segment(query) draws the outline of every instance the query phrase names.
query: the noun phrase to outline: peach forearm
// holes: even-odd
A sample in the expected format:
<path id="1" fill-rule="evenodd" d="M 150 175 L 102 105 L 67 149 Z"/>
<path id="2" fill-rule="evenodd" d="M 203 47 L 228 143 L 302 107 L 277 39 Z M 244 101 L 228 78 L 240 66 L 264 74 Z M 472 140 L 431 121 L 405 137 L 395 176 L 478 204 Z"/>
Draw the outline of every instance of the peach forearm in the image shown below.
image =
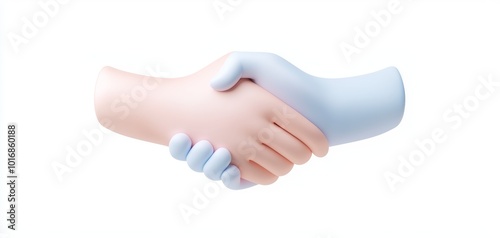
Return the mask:
<path id="1" fill-rule="evenodd" d="M 95 95 L 95 104 L 96 114 L 100 123 L 109 129 L 126 136 L 159 144 L 167 145 L 172 134 L 168 126 L 172 125 L 173 116 L 169 115 L 174 109 L 171 102 L 175 102 L 180 100 L 176 98 L 179 90 L 175 90 L 177 85 L 173 81 L 178 81 L 182 79 L 173 79 L 157 78 L 129 73 L 109 67 L 105 67 L 100 72 L 96 86 Z M 170 95 L 167 97 L 170 101 L 165 101 L 165 95 Z"/>

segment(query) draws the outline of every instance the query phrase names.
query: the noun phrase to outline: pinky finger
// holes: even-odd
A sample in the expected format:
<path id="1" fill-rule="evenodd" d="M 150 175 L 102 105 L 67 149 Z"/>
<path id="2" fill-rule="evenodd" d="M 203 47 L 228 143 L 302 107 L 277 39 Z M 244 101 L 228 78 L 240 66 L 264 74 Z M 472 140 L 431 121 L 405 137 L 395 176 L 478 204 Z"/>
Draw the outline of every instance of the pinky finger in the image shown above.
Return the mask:
<path id="1" fill-rule="evenodd" d="M 240 170 L 234 165 L 229 165 L 227 169 L 222 173 L 221 179 L 225 186 L 230 189 L 236 190 L 245 189 L 253 186 L 257 184 L 253 183 L 241 178 Z"/>

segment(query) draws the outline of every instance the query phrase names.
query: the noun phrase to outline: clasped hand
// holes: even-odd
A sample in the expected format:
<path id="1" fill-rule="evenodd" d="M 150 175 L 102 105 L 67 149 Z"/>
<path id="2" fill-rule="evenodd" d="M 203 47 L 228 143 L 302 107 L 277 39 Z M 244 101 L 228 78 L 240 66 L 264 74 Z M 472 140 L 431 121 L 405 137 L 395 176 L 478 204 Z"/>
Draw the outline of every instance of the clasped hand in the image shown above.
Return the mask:
<path id="1" fill-rule="evenodd" d="M 147 92 L 146 98 L 123 119 L 110 109 L 114 99 L 127 92 L 146 77 L 107 67 L 101 71 L 96 88 L 96 113 L 100 122 L 114 131 L 131 137 L 159 144 L 169 145 L 172 157 L 186 162 L 192 170 L 203 173 L 212 180 L 222 180 L 227 187 L 233 189 L 242 189 L 258 184 L 270 184 L 289 172 L 295 164 L 302 164 L 308 161 L 313 152 L 317 157 L 326 155 L 328 147 L 371 137 L 392 129 L 400 122 L 404 109 L 404 91 L 399 72 L 394 68 L 389 68 L 367 75 L 338 79 L 318 78 L 305 73 L 277 55 L 266 53 L 233 52 L 222 57 L 195 74 L 186 77 L 171 79 L 154 79 L 161 82 L 159 87 Z"/>

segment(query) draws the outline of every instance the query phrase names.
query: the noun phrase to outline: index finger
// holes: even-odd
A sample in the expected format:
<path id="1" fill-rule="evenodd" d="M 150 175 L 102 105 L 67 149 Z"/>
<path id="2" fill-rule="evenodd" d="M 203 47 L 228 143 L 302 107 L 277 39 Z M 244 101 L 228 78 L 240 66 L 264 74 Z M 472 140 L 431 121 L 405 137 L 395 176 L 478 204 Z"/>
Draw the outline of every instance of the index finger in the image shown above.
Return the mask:
<path id="1" fill-rule="evenodd" d="M 316 156 L 321 157 L 325 156 L 328 152 L 329 148 L 329 144 L 327 139 L 320 129 L 307 119 L 288 105 L 283 105 L 281 109 L 275 109 L 273 115 L 271 119 L 274 123 L 304 143 Z"/>

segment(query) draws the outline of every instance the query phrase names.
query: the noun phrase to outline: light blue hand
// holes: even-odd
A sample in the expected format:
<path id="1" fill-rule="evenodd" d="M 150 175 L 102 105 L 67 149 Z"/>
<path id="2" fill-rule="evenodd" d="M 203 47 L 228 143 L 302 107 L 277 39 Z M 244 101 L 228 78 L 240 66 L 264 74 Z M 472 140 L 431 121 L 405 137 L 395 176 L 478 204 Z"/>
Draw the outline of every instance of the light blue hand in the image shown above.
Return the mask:
<path id="1" fill-rule="evenodd" d="M 178 133 L 172 137 L 169 143 L 170 154 L 176 159 L 187 162 L 190 168 L 198 172 L 203 172 L 210 180 L 222 180 L 225 186 L 235 190 L 247 188 L 255 185 L 255 184 L 241 178 L 239 169 L 235 166 L 230 164 L 231 160 L 231 156 L 228 150 L 224 148 L 220 148 L 213 152 L 213 146 L 207 141 L 200 141 L 193 146 L 190 138 L 186 134 Z"/>
<path id="2" fill-rule="evenodd" d="M 404 89 L 400 75 L 397 69 L 393 67 L 388 68 L 369 74 L 347 78 L 330 79 L 315 77 L 305 73 L 282 58 L 272 53 L 248 52 L 233 52 L 229 56 L 219 72 L 211 81 L 211 86 L 215 89 L 221 91 L 227 90 L 234 86 L 240 78 L 249 78 L 288 104 L 318 126 L 328 139 L 331 146 L 360 140 L 381 134 L 397 126 L 401 120 L 404 112 L 405 98 Z M 225 168 L 222 163 L 203 170 L 207 176 Z M 233 176 L 231 177 L 233 183 L 239 184 L 239 169 L 233 166 L 230 171 Z M 207 159 L 202 152 L 200 156 L 192 156 L 193 160 L 201 161 L 210 164 L 212 158 Z M 199 167 L 189 165 L 193 169 L 199 169 Z"/>
<path id="3" fill-rule="evenodd" d="M 328 138 L 330 146 L 351 142 L 368 138 L 381 134 L 397 126 L 401 120 L 404 112 L 405 98 L 403 83 L 397 68 L 391 67 L 372 73 L 355 77 L 329 79 L 312 76 L 302 71 L 281 57 L 271 53 L 249 52 L 233 52 L 227 59 L 219 72 L 211 81 L 211 86 L 218 91 L 228 90 L 236 84 L 240 78 L 249 78 L 262 87 L 295 109 L 316 125 Z"/>

